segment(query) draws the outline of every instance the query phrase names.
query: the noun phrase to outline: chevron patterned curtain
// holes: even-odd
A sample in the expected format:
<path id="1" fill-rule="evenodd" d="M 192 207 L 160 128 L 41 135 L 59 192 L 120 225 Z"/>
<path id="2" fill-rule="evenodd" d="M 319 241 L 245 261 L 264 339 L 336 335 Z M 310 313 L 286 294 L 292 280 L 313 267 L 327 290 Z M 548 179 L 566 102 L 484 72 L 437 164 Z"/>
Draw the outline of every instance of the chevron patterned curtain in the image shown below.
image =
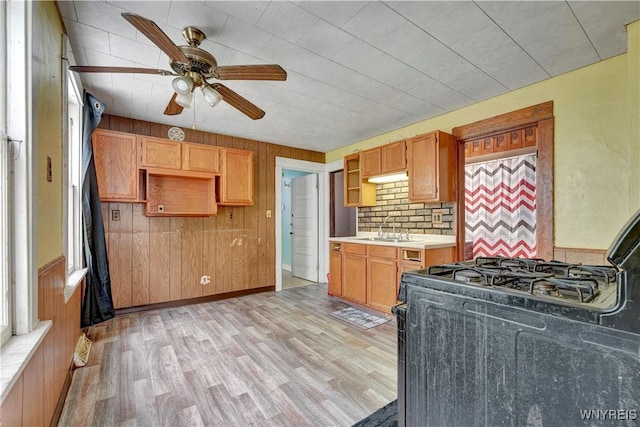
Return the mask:
<path id="1" fill-rule="evenodd" d="M 480 256 L 535 257 L 537 253 L 536 238 L 536 185 L 535 180 L 536 158 L 534 153 L 515 157 L 466 165 L 465 170 L 466 236 L 467 242 L 472 241 L 473 247 L 473 259 Z"/>

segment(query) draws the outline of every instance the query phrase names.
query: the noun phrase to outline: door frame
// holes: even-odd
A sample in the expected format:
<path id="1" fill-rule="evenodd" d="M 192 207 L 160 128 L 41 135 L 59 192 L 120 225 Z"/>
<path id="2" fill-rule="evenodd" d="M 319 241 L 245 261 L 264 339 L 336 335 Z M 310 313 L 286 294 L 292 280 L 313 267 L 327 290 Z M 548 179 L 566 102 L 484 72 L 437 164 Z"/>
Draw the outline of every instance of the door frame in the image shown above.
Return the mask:
<path id="1" fill-rule="evenodd" d="M 326 169 L 326 164 L 280 157 L 276 157 L 275 162 L 275 210 L 274 214 L 275 226 L 275 291 L 282 291 L 282 175 L 283 169 L 302 171 L 318 174 L 318 182 L 319 186 L 318 199 L 318 214 L 319 246 L 318 250 L 319 280 L 323 283 L 327 273 L 328 263 L 328 191 L 328 173 Z"/>
<path id="2" fill-rule="evenodd" d="M 464 146 L 466 141 L 508 131 L 515 128 L 527 125 L 537 125 L 537 152 L 538 156 L 536 170 L 536 221 L 537 257 L 549 260 L 554 259 L 553 200 L 554 119 L 553 112 L 553 100 L 496 116 L 452 129 L 452 133 L 457 141 L 458 147 L 457 233 L 458 260 L 464 260 L 465 240 L 465 161 Z"/>

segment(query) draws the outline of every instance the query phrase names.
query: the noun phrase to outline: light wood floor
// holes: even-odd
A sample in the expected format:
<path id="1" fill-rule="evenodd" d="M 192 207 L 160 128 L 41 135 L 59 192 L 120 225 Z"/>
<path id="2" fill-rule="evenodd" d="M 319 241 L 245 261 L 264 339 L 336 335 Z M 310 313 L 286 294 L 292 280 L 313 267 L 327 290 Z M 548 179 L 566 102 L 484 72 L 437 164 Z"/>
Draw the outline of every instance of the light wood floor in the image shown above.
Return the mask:
<path id="1" fill-rule="evenodd" d="M 286 289 L 301 286 L 305 286 L 316 283 L 311 281 L 300 278 L 292 276 L 291 272 L 283 269 L 282 272 L 282 289 Z"/>
<path id="2" fill-rule="evenodd" d="M 89 335 L 93 342 L 88 365 L 75 371 L 59 426 L 107 426 L 116 425 L 139 426 L 250 426 L 349 426 L 396 398 L 396 325 L 394 321 L 368 330 L 362 330 L 335 319 L 327 314 L 346 306 L 327 298 L 326 285 L 316 284 L 307 286 L 196 305 L 124 315 L 90 328 Z"/>

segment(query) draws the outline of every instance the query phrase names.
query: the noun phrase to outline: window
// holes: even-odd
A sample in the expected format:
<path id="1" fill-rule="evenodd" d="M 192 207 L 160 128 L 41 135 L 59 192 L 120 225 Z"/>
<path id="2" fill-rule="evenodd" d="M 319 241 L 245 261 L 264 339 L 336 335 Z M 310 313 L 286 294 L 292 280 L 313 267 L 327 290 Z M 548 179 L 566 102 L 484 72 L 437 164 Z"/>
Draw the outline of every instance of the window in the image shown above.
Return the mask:
<path id="1" fill-rule="evenodd" d="M 70 276 L 75 272 L 82 269 L 82 219 L 81 192 L 82 148 L 82 106 L 80 92 L 73 73 L 67 70 L 66 95 L 66 133 L 65 160 L 67 181 L 66 192 L 66 226 L 67 232 L 66 241 L 67 275 Z M 66 60 L 62 63 L 66 67 Z M 68 283 L 74 286 L 75 283 Z"/>
<path id="2" fill-rule="evenodd" d="M 6 6 L 5 2 L 0 2 L 0 20 L 3 29 L 0 33 L 0 75 L 4 77 L 0 81 L 0 213 L 0 268 L 0 346 L 12 335 L 11 291 L 10 284 L 10 257 L 9 227 L 10 215 L 8 202 L 9 198 L 10 179 L 9 166 L 9 143 L 7 135 L 7 99 L 6 95 L 7 79 L 7 69 L 6 65 L 7 43 Z"/>

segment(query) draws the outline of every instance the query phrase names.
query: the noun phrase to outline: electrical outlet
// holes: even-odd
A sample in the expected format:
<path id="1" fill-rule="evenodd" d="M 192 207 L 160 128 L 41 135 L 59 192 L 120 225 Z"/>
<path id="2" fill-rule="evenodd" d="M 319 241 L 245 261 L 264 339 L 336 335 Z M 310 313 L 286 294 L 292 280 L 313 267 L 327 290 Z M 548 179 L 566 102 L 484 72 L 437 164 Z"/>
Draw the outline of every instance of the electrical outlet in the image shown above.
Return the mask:
<path id="1" fill-rule="evenodd" d="M 228 214 L 228 220 L 233 220 L 234 218 L 234 216 L 233 211 L 229 211 Z"/>
<path id="2" fill-rule="evenodd" d="M 443 216 L 442 213 L 438 212 L 434 212 L 432 215 L 432 220 L 433 224 L 442 224 L 443 220 Z"/>
<path id="3" fill-rule="evenodd" d="M 120 210 L 115 209 L 111 211 L 111 217 L 112 221 L 120 221 Z"/>
<path id="4" fill-rule="evenodd" d="M 47 156 L 47 180 L 48 182 L 52 182 L 52 161 L 51 157 Z"/>

